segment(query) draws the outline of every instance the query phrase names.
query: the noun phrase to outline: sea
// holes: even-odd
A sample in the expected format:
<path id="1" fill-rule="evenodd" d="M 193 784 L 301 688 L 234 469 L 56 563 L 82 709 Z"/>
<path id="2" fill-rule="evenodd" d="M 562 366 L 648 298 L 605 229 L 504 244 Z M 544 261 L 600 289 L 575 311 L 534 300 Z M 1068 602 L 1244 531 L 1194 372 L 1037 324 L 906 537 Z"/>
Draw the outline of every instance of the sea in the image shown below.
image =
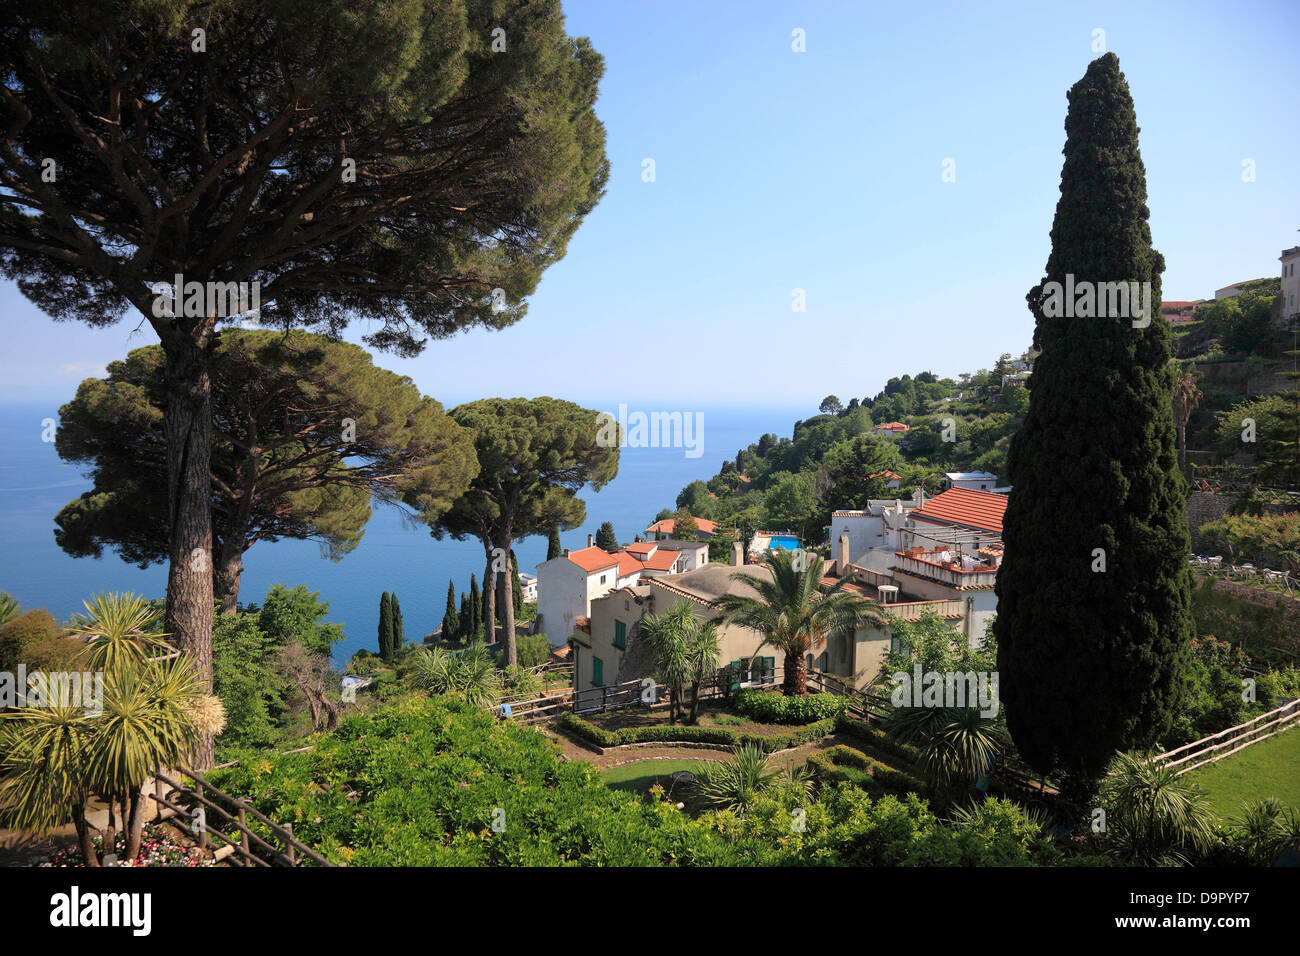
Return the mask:
<path id="1" fill-rule="evenodd" d="M 485 557 L 478 541 L 437 540 L 392 508 L 376 504 L 360 546 L 337 562 L 323 556 L 317 542 L 290 540 L 257 543 L 245 554 L 240 603 L 260 603 L 271 586 L 305 584 L 329 605 L 328 621 L 343 624 L 345 639 L 335 647 L 334 660 L 342 665 L 360 648 L 376 650 L 380 593 L 395 592 L 401 601 L 406 640 L 419 641 L 439 627 L 445 611 L 448 580 L 454 581 L 457 592 L 469 590 L 471 573 L 481 578 Z M 84 610 L 83 601 L 99 592 L 128 591 L 156 598 L 166 591 L 166 565 L 139 569 L 106 548 L 101 558 L 72 558 L 58 547 L 53 537 L 55 513 L 92 486 L 80 466 L 62 462 L 52 442 L 59 404 L 0 404 L 0 590 L 10 593 L 25 609 L 45 608 L 61 622 Z M 663 508 L 674 508 L 678 492 L 693 480 L 709 480 L 725 461 L 767 433 L 789 436 L 795 421 L 816 414 L 815 408 L 734 406 L 699 407 L 699 434 L 689 437 L 693 448 L 627 447 L 621 449 L 618 477 L 598 492 L 580 490 L 588 514 L 582 527 L 560 534 L 564 548 L 580 548 L 604 521 L 611 521 L 620 541 L 631 542 Z M 515 543 L 520 570 L 531 574 L 546 555 L 546 537 L 537 535 Z"/>

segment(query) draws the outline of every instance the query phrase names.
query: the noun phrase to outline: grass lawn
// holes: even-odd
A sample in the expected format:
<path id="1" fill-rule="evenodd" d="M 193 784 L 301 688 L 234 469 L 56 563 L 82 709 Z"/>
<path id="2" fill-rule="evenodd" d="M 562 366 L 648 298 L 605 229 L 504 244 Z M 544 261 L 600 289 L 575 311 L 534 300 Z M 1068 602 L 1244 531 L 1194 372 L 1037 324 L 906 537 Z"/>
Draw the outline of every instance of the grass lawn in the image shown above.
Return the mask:
<path id="1" fill-rule="evenodd" d="M 1224 820 L 1238 816 L 1245 802 L 1273 796 L 1289 806 L 1300 809 L 1300 728 L 1293 728 L 1207 766 L 1194 771 L 1189 775 L 1208 795 L 1213 810 Z"/>
<path id="2" fill-rule="evenodd" d="M 661 782 L 666 790 L 672 785 L 668 778 L 671 773 L 683 770 L 696 772 L 702 760 L 647 760 L 615 767 L 601 773 L 601 778 L 603 783 L 610 788 L 640 793 L 645 791 L 656 782 Z"/>

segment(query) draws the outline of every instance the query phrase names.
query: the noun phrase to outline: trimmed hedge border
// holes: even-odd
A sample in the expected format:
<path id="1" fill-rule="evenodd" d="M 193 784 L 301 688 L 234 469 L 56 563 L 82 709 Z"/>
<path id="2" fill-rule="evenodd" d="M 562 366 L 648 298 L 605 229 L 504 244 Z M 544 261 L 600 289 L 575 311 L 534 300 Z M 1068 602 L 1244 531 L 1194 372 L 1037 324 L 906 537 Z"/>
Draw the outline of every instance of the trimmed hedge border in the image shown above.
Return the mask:
<path id="1" fill-rule="evenodd" d="M 848 782 L 859 786 L 863 785 L 868 777 L 883 790 L 898 793 L 915 792 L 923 796 L 927 795 L 927 789 L 923 782 L 909 774 L 889 767 L 873 759 L 862 752 L 846 745 L 837 745 L 810 755 L 807 761 L 819 778 L 829 782 Z"/>
<path id="2" fill-rule="evenodd" d="M 868 723 L 843 715 L 836 721 L 836 732 L 857 738 L 880 752 L 894 756 L 911 764 L 915 764 L 920 756 L 917 750 L 913 745 L 902 744 L 890 739 L 884 731 Z"/>
<path id="3" fill-rule="evenodd" d="M 649 744 L 672 743 L 690 743 L 703 745 L 732 747 L 738 745 L 751 745 L 759 747 L 764 753 L 771 754 L 822 739 L 836 731 L 836 718 L 830 718 L 809 724 L 789 733 L 768 737 L 750 734 L 739 734 L 727 728 L 706 728 L 687 726 L 663 726 L 621 729 L 617 731 L 607 731 L 569 712 L 560 715 L 558 722 L 561 728 L 603 749 Z"/>

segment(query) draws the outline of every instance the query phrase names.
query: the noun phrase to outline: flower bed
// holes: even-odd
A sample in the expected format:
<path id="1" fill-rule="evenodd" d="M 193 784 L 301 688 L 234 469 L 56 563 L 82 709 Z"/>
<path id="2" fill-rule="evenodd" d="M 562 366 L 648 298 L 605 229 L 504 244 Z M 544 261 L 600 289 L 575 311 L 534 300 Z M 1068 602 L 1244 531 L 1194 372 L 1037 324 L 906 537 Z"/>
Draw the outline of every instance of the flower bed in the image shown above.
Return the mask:
<path id="1" fill-rule="evenodd" d="M 215 865 L 214 859 L 197 847 L 184 845 L 176 840 L 166 829 L 155 824 L 144 827 L 139 856 L 130 862 L 120 858 L 125 854 L 126 836 L 118 833 L 115 845 L 119 856 L 118 866 L 129 867 L 209 867 Z M 50 859 L 39 865 L 45 867 L 85 867 L 79 846 L 72 845 L 58 849 Z M 102 838 L 97 836 L 92 839 L 97 852 L 102 849 Z"/>
<path id="2" fill-rule="evenodd" d="M 873 759 L 860 751 L 845 745 L 838 745 L 809 755 L 807 763 L 819 779 L 828 782 L 847 782 L 870 789 L 872 783 L 881 790 L 900 794 L 914 792 L 924 795 L 926 790 L 923 782 L 909 774 L 889 767 Z"/>

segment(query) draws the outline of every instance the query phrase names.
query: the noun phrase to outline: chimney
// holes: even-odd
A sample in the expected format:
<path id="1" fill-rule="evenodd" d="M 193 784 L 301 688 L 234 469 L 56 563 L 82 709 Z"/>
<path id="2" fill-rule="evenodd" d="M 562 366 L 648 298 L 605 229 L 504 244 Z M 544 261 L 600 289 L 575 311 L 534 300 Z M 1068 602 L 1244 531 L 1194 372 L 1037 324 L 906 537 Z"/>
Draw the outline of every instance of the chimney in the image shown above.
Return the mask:
<path id="1" fill-rule="evenodd" d="M 590 548 L 594 546 L 594 536 L 590 532 L 587 536 L 587 547 Z"/>
<path id="2" fill-rule="evenodd" d="M 732 566 L 738 567 L 744 565 L 744 552 L 742 543 L 736 540 L 732 547 L 732 558 L 731 562 Z"/>
<path id="3" fill-rule="evenodd" d="M 847 533 L 839 535 L 838 543 L 835 572 L 838 576 L 842 577 L 847 574 L 850 562 L 849 545 L 849 535 Z"/>

